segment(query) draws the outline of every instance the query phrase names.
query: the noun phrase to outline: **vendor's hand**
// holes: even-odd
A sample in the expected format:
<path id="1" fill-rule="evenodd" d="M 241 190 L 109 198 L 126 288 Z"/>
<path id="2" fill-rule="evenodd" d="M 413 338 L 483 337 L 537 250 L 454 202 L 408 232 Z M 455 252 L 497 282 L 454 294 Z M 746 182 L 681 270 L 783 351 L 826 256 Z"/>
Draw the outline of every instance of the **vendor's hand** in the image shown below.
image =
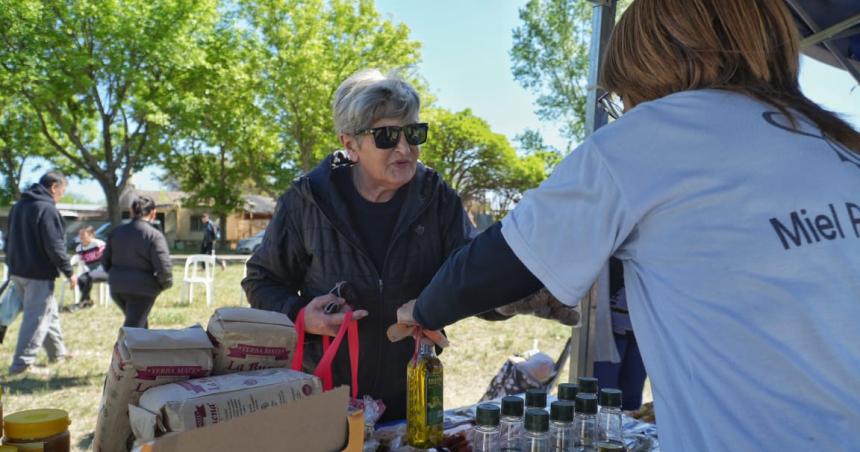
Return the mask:
<path id="1" fill-rule="evenodd" d="M 413 299 L 401 306 L 397 311 L 397 323 L 388 328 L 387 334 L 392 343 L 413 335 L 414 328 L 419 327 L 418 323 L 414 320 L 413 313 L 415 306 L 417 300 Z M 435 344 L 443 348 L 449 345 L 447 338 L 441 331 L 423 329 L 423 336 L 430 340 Z"/>
<path id="2" fill-rule="evenodd" d="M 326 294 L 314 298 L 305 308 L 304 318 L 306 331 L 311 334 L 331 336 L 335 336 L 344 320 L 346 312 L 353 311 L 349 305 L 345 305 L 345 299 L 340 298 L 333 294 Z M 334 303 L 342 308 L 338 312 L 331 314 L 326 314 L 323 309 L 330 303 Z M 366 310 L 355 310 L 352 317 L 357 320 L 367 317 L 368 313 Z"/>
<path id="3" fill-rule="evenodd" d="M 77 276 L 73 274 L 69 279 L 70 288 L 74 290 L 76 288 L 77 284 L 78 277 Z"/>
<path id="4" fill-rule="evenodd" d="M 553 296 L 548 290 L 544 288 L 533 294 L 518 301 L 495 309 L 496 312 L 505 316 L 510 317 L 520 314 L 530 314 L 541 318 L 552 319 L 569 326 L 575 326 L 579 324 L 580 316 L 579 311 L 574 307 L 568 306 L 562 303 Z"/>

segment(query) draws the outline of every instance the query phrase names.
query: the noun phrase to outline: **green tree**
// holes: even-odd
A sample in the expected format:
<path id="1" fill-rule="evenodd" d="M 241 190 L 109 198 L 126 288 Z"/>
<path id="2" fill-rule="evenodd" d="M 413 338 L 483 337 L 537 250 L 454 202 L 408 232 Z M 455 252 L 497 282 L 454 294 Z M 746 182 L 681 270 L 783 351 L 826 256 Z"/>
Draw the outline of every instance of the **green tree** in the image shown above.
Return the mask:
<path id="1" fill-rule="evenodd" d="M 506 211 L 522 192 L 539 184 L 547 176 L 546 163 L 542 155 L 533 154 L 520 156 L 504 135 L 493 132 L 486 121 L 476 116 L 468 108 L 458 113 L 439 108 L 428 108 L 422 114 L 422 119 L 431 124 L 428 140 L 422 147 L 421 160 L 441 174 L 443 178 L 460 196 L 466 204 L 486 202 L 489 198 L 493 211 Z"/>
<path id="2" fill-rule="evenodd" d="M 541 120 L 561 122 L 563 135 L 574 143 L 584 138 L 585 115 L 591 24 L 593 2 L 586 0 L 530 0 L 519 10 L 520 26 L 513 30 L 513 46 L 510 52 L 513 76 L 524 87 L 538 96 L 536 113 Z M 618 9 L 619 13 L 629 4 L 630 0 L 619 1 Z"/>
<path id="3" fill-rule="evenodd" d="M 167 113 L 174 105 L 183 103 L 183 86 L 188 86 L 187 77 L 200 74 L 194 68 L 205 56 L 199 45 L 210 34 L 218 16 L 216 0 L 75 0 L 0 0 L 0 69 L 14 80 L 15 91 L 27 99 L 43 135 L 54 152 L 97 181 L 105 193 L 110 220 L 117 225 L 121 218 L 120 196 L 134 172 L 158 161 L 169 147 L 168 137 L 164 133 L 172 119 Z"/>
<path id="4" fill-rule="evenodd" d="M 243 208 L 243 191 L 248 190 L 253 175 L 257 170 L 255 155 L 275 155 L 279 145 L 273 121 L 266 116 L 259 99 L 262 86 L 260 67 L 260 50 L 246 32 L 241 31 L 234 20 L 228 19 L 218 26 L 218 30 L 205 45 L 207 55 L 204 63 L 198 68 L 203 74 L 190 80 L 200 80 L 188 88 L 189 94 L 177 116 L 177 144 L 167 160 L 166 168 L 170 177 L 179 183 L 179 188 L 192 194 L 187 201 L 194 204 L 211 206 L 212 211 L 219 219 L 224 232 L 221 236 L 221 247 L 225 245 L 226 237 L 227 216 Z"/>
<path id="5" fill-rule="evenodd" d="M 41 134 L 34 117 L 26 104 L 19 99 L 0 94 L 0 174 L 4 182 L 0 190 L 0 205 L 8 205 L 20 198 L 23 166 L 28 159 L 46 155 L 45 148 L 47 144 Z"/>
<path id="6" fill-rule="evenodd" d="M 258 186 L 273 195 L 283 191 L 297 174 L 309 171 L 324 156 L 340 147 L 333 125 L 331 110 L 334 93 L 342 81 L 357 70 L 373 67 L 383 70 L 398 69 L 406 71 L 419 60 L 419 44 L 409 38 L 408 28 L 381 17 L 372 0 L 248 0 L 243 3 L 247 20 L 254 28 L 261 41 L 260 45 L 266 52 L 263 71 L 265 106 L 277 123 L 281 147 L 273 154 L 258 153 L 253 155 L 258 170 L 254 175 Z"/>

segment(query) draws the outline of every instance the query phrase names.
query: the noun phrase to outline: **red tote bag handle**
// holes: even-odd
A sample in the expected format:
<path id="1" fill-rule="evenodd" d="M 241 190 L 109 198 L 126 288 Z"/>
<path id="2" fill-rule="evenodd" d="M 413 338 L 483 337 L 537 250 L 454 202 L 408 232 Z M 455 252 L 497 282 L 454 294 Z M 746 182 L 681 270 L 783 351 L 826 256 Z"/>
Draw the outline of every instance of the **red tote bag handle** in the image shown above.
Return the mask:
<path id="1" fill-rule="evenodd" d="M 324 392 L 333 389 L 333 383 L 332 368 L 334 359 L 346 335 L 349 352 L 351 376 L 351 394 L 353 399 L 357 398 L 358 390 L 359 339 L 358 334 L 358 322 L 353 317 L 353 312 L 346 312 L 344 320 L 332 342 L 328 336 L 323 336 L 323 347 L 324 353 L 313 374 L 322 380 Z M 304 354 L 305 333 L 304 308 L 298 312 L 296 320 L 297 343 L 291 368 L 297 371 L 302 371 L 302 366 Z"/>

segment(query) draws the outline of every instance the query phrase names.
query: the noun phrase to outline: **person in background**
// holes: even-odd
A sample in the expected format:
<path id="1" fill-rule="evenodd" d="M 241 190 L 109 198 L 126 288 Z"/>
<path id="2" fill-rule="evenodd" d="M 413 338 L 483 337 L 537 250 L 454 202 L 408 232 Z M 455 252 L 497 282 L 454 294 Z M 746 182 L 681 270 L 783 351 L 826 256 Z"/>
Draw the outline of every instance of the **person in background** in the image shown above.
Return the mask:
<path id="1" fill-rule="evenodd" d="M 152 224 L 156 216 L 156 205 L 152 199 L 142 195 L 132 202 L 130 210 L 132 221 L 117 227 L 109 235 L 102 259 L 102 267 L 108 272 L 111 296 L 114 301 L 121 309 L 125 317 L 123 326 L 129 327 L 148 328 L 148 316 L 159 294 L 172 286 L 172 266 L 167 242 L 163 234 Z"/>
<path id="2" fill-rule="evenodd" d="M 598 381 L 601 388 L 616 388 L 622 390 L 622 409 L 628 411 L 638 410 L 641 406 L 643 389 L 647 374 L 637 343 L 629 313 L 623 277 L 623 264 L 619 259 L 612 257 L 609 264 L 609 280 L 610 310 L 613 344 L 620 360 L 616 362 L 608 361 L 595 361 L 594 366 L 594 376 Z"/>
<path id="3" fill-rule="evenodd" d="M 102 282 L 107 280 L 107 274 L 101 266 L 101 260 L 106 244 L 103 240 L 96 238 L 93 226 L 87 226 L 79 230 L 79 236 L 80 242 L 76 247 L 75 251 L 89 270 L 78 276 L 78 283 L 81 295 L 81 299 L 75 307 L 80 308 L 92 307 L 93 303 L 90 297 L 92 287 L 94 282 Z"/>
<path id="4" fill-rule="evenodd" d="M 39 182 L 23 193 L 20 200 L 13 205 L 9 217 L 9 231 L 6 247 L 6 263 L 9 268 L 10 278 L 22 300 L 23 318 L 9 374 L 18 374 L 31 370 L 39 349 L 44 347 L 51 363 L 69 357 L 63 340 L 57 304 L 53 296 L 55 279 L 61 274 L 68 278 L 71 287 L 75 287 L 77 279 L 74 275 L 64 242 L 65 223 L 55 204 L 64 196 L 67 185 L 66 177 L 58 171 L 49 171 L 40 178 Z"/>
<path id="5" fill-rule="evenodd" d="M 491 227 L 452 255 L 420 295 L 411 316 L 424 328 L 435 329 L 510 301 L 543 284 L 563 303 L 576 305 L 612 256 L 622 261 L 630 317 L 652 386 L 662 451 L 830 451 L 854 449 L 860 442 L 860 253 L 860 133 L 836 115 L 805 97 L 798 83 L 801 44 L 795 19 L 784 0 L 634 0 L 622 15 L 605 49 L 601 86 L 624 102 L 623 116 L 596 131 L 554 168 L 552 175 L 523 198 L 498 227 Z"/>
<path id="6" fill-rule="evenodd" d="M 214 255 L 214 244 L 220 239 L 221 231 L 218 225 L 211 221 L 208 213 L 203 213 L 201 216 L 201 222 L 203 225 L 203 238 L 201 242 L 200 253 L 206 255 Z M 226 269 L 226 261 L 218 259 L 218 262 L 222 269 Z"/>

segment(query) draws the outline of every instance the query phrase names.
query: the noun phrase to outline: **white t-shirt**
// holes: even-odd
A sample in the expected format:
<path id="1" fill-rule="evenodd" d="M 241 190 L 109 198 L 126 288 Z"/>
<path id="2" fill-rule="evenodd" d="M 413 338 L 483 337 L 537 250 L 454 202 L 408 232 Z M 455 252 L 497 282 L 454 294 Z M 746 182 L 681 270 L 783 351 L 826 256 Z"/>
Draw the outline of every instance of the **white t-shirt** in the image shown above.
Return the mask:
<path id="1" fill-rule="evenodd" d="M 583 296 L 610 255 L 623 260 L 630 315 L 653 387 L 662 451 L 834 451 L 860 448 L 860 158 L 843 147 L 824 140 L 819 130 L 804 121 L 800 134 L 786 130 L 784 117 L 772 107 L 739 94 L 709 90 L 679 93 L 637 106 L 617 121 L 599 130 L 563 161 L 539 188 L 531 190 L 503 222 L 503 235 L 517 256 L 563 303 L 574 304 Z"/>

